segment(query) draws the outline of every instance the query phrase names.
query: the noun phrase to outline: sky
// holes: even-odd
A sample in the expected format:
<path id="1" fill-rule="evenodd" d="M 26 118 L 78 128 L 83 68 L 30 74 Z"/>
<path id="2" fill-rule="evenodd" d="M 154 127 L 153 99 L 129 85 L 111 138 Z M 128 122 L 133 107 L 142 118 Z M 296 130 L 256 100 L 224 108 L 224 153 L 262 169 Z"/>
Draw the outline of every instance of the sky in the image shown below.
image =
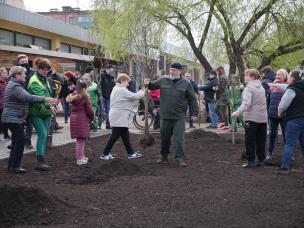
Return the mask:
<path id="1" fill-rule="evenodd" d="M 60 7 L 65 6 L 70 6 L 74 8 L 75 7 L 80 7 L 81 10 L 87 10 L 92 8 L 91 5 L 92 0 L 24 0 L 24 4 L 26 9 L 35 12 L 47 12 L 52 8 L 58 8 L 61 12 L 62 8 Z"/>

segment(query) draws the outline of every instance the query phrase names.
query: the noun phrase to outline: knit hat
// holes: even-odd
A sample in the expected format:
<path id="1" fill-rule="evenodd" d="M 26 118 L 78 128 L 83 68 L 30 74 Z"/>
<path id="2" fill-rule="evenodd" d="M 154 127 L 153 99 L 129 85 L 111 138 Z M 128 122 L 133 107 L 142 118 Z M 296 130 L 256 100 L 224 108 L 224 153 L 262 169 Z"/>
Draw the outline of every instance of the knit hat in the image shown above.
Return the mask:
<path id="1" fill-rule="evenodd" d="M 182 70 L 182 66 L 181 63 L 177 62 L 173 62 L 173 64 L 172 62 L 170 68 L 179 69 L 177 70 Z"/>

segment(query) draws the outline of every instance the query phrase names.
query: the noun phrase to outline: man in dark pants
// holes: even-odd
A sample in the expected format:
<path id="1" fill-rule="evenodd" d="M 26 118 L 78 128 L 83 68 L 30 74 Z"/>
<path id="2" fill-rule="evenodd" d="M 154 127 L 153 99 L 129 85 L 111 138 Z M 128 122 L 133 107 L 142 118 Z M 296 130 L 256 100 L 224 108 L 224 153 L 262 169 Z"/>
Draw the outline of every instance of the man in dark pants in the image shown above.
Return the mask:
<path id="1" fill-rule="evenodd" d="M 32 68 L 31 68 L 29 63 L 28 56 L 24 55 L 25 54 L 21 54 L 17 56 L 18 64 L 20 66 L 24 67 L 26 70 L 26 75 L 25 88 L 26 90 L 29 82 L 29 81 L 34 74 L 35 72 L 36 71 Z M 26 140 L 25 145 L 27 149 L 32 149 L 33 147 L 31 143 L 32 132 L 33 130 L 33 126 L 30 120 L 30 118 L 27 118 L 26 122 L 25 133 L 25 138 Z"/>
<path id="2" fill-rule="evenodd" d="M 161 131 L 161 158 L 156 163 L 168 163 L 168 157 L 171 141 L 171 137 L 173 134 L 175 155 L 175 159 L 179 167 L 186 167 L 184 151 L 185 151 L 185 141 L 184 137 L 185 133 L 185 124 L 184 119 L 189 105 L 191 107 L 193 115 L 193 120 L 196 120 L 198 115 L 198 103 L 193 89 L 190 83 L 181 77 L 182 65 L 177 62 L 171 63 L 170 71 L 170 75 L 162 77 L 155 81 L 149 82 L 149 80 L 145 80 L 145 85 L 147 85 L 150 90 L 160 89 L 160 115 L 161 119 L 160 123 Z"/>
<path id="3" fill-rule="evenodd" d="M 189 81 L 189 82 L 192 86 L 197 97 L 199 96 L 199 92 L 197 84 L 191 79 L 191 75 L 188 71 L 184 76 L 185 80 Z M 193 118 L 192 120 L 193 113 L 192 115 L 192 110 L 189 106 L 189 128 L 195 128 L 193 124 Z"/>
<path id="4" fill-rule="evenodd" d="M 103 99 L 103 104 L 106 116 L 106 129 L 111 129 L 110 123 L 109 120 L 110 100 L 110 96 L 113 88 L 115 85 L 113 74 L 113 66 L 110 64 L 109 64 L 106 69 L 106 70 L 101 73 L 100 78 L 100 87 Z"/>

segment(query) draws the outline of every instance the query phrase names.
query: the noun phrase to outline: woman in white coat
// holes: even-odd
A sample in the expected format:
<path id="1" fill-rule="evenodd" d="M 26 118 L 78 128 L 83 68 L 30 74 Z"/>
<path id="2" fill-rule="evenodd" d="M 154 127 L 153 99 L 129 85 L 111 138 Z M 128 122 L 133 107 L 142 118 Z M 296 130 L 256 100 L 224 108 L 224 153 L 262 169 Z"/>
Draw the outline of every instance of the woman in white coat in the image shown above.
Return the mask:
<path id="1" fill-rule="evenodd" d="M 142 156 L 142 154 L 133 150 L 130 142 L 129 125 L 133 117 L 133 105 L 134 101 L 141 99 L 144 95 L 144 91 L 142 89 L 136 93 L 130 92 L 127 88 L 131 79 L 128 75 L 124 74 L 118 74 L 116 85 L 113 89 L 110 98 L 111 102 L 110 106 L 109 117 L 110 124 L 112 128 L 112 133 L 100 158 L 103 160 L 110 160 L 114 158 L 110 152 L 113 146 L 119 137 L 122 137 L 123 142 L 128 154 L 128 158 L 138 158 Z"/>

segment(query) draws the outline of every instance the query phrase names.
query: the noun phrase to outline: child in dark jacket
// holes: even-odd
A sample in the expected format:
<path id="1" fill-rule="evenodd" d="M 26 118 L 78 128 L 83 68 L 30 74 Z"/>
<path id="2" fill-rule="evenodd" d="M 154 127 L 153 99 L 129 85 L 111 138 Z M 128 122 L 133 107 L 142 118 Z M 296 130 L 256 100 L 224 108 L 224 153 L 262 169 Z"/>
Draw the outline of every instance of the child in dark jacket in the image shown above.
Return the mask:
<path id="1" fill-rule="evenodd" d="M 90 125 L 94 117 L 94 112 L 88 95 L 86 91 L 87 87 L 87 84 L 79 81 L 76 86 L 76 91 L 72 94 L 67 97 L 67 102 L 71 103 L 70 127 L 71 137 L 76 139 L 76 164 L 79 165 L 88 164 L 88 158 L 84 154 L 85 141 L 89 138 L 90 134 Z"/>

